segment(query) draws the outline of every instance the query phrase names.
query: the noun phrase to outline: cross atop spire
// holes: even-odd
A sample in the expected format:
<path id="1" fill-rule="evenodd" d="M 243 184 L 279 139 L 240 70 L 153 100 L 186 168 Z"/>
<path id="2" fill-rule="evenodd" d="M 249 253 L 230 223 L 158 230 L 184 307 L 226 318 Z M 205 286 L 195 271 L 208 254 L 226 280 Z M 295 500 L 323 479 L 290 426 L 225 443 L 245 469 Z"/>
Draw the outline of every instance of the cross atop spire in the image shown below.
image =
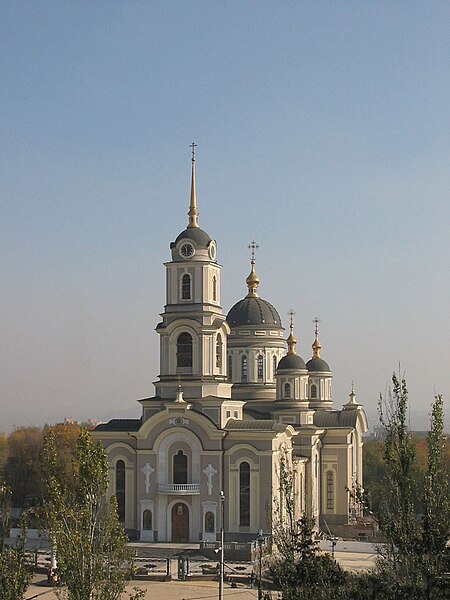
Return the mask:
<path id="1" fill-rule="evenodd" d="M 192 165 L 191 170 L 191 188 L 190 205 L 188 214 L 189 218 L 188 224 L 188 228 L 198 228 L 198 213 L 196 197 L 196 191 L 195 168 L 195 149 L 198 145 L 193 142 L 189 147 L 192 149 L 192 156 L 191 161 Z"/>
<path id="2" fill-rule="evenodd" d="M 312 322 L 315 324 L 315 337 L 317 340 L 318 336 L 318 324 L 320 323 L 320 319 L 319 321 L 318 317 L 315 317 Z"/>
<path id="3" fill-rule="evenodd" d="M 256 263 L 255 262 L 255 250 L 259 248 L 259 245 L 254 241 L 252 241 L 249 245 L 248 247 L 251 251 L 251 256 L 252 264 Z"/>
<path id="4" fill-rule="evenodd" d="M 192 156 L 191 161 L 194 162 L 195 162 L 195 149 L 197 146 L 198 145 L 194 142 L 193 141 L 189 147 L 192 149 Z"/>
<path id="5" fill-rule="evenodd" d="M 287 313 L 290 319 L 290 334 L 288 338 L 287 337 L 288 351 L 288 355 L 292 355 L 296 354 L 295 346 L 296 346 L 297 341 L 294 336 L 293 331 L 293 318 L 296 314 L 294 310 L 290 309 Z"/>
<path id="6" fill-rule="evenodd" d="M 313 320 L 314 325 L 315 323 L 315 339 L 312 345 L 313 353 L 313 359 L 319 359 L 320 357 L 321 345 L 318 338 L 318 325 L 320 321 L 317 316 Z"/>
<path id="7" fill-rule="evenodd" d="M 259 247 L 254 240 L 247 246 L 251 251 L 251 272 L 247 278 L 246 281 L 248 288 L 248 296 L 252 296 L 257 297 L 258 295 L 256 290 L 259 284 L 259 279 L 255 272 L 254 266 L 255 264 L 255 250 Z"/>
<path id="8" fill-rule="evenodd" d="M 290 309 L 287 313 L 290 319 L 290 331 L 292 334 L 293 330 L 293 318 L 295 315 L 296 314 L 294 310 L 292 309 Z"/>

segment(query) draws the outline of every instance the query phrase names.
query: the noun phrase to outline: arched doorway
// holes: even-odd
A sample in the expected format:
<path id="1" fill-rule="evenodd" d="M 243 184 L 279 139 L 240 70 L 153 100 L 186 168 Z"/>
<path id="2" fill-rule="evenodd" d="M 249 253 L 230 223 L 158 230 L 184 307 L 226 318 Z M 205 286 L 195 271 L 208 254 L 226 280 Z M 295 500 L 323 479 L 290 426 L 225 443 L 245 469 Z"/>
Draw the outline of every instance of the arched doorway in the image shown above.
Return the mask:
<path id="1" fill-rule="evenodd" d="M 185 504 L 181 503 L 176 503 L 172 508 L 172 514 L 171 512 L 172 522 L 172 532 L 171 541 L 178 543 L 189 542 L 189 509 Z"/>

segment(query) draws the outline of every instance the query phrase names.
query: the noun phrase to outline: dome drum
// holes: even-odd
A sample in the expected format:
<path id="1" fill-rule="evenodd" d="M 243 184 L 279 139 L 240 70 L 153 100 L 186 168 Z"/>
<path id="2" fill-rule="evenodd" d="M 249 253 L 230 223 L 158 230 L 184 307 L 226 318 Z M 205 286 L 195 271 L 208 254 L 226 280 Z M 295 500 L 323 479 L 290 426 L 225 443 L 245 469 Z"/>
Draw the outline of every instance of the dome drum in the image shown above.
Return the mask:
<path id="1" fill-rule="evenodd" d="M 216 261 L 216 242 L 203 230 L 198 227 L 192 228 L 188 227 L 178 235 L 175 241 L 170 244 L 170 248 L 172 252 L 172 260 L 178 262 L 183 262 L 187 260 L 208 261 Z"/>
<path id="2" fill-rule="evenodd" d="M 251 296 L 243 299 L 236 303 L 230 310 L 227 316 L 227 321 L 232 329 L 238 327 L 246 326 L 255 327 L 264 327 L 273 326 L 282 329 L 281 320 L 277 311 L 270 303 L 259 297 Z"/>
<path id="3" fill-rule="evenodd" d="M 330 376 L 331 372 L 330 368 L 327 362 L 321 358 L 312 358 L 306 363 L 306 367 L 309 372 L 320 373 Z"/>

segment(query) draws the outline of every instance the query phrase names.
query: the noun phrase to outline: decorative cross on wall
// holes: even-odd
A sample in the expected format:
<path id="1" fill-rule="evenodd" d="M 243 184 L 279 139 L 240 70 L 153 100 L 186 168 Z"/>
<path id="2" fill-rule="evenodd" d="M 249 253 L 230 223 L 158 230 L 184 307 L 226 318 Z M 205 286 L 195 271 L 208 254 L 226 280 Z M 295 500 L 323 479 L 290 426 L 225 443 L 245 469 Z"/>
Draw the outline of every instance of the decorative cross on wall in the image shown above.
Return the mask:
<path id="1" fill-rule="evenodd" d="M 217 474 L 217 470 L 211 465 L 213 464 L 208 464 L 206 468 L 202 471 L 207 477 L 207 479 L 208 495 L 212 495 L 213 487 L 212 479 L 215 474 Z"/>
<path id="2" fill-rule="evenodd" d="M 145 478 L 145 489 L 147 494 L 149 494 L 150 488 L 150 477 L 154 470 L 149 463 L 147 463 L 141 468 L 141 472 L 144 474 Z"/>

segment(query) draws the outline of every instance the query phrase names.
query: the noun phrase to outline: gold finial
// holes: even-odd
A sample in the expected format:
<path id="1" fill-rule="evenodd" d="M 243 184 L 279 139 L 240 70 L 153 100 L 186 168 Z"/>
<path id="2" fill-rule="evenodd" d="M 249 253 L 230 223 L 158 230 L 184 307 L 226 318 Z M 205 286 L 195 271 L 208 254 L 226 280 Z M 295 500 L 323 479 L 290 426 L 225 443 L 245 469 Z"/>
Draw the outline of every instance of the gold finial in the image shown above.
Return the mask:
<path id="1" fill-rule="evenodd" d="M 355 406 L 359 406 L 359 405 L 356 399 L 356 396 L 354 388 L 354 383 L 352 380 L 351 392 L 349 395 L 349 400 L 345 406 L 350 408 Z"/>
<path id="2" fill-rule="evenodd" d="M 290 311 L 287 313 L 290 318 L 290 334 L 288 338 L 287 337 L 288 351 L 288 355 L 292 355 L 296 354 L 295 346 L 296 346 L 297 341 L 294 336 L 293 333 L 293 318 L 296 313 L 291 308 Z"/>
<path id="3" fill-rule="evenodd" d="M 189 228 L 199 227 L 198 222 L 198 214 L 196 196 L 195 164 L 195 149 L 198 145 L 193 142 L 190 146 L 192 150 L 191 167 L 191 188 L 190 205 L 188 214 L 189 218 L 188 227 Z"/>
<path id="4" fill-rule="evenodd" d="M 260 247 L 253 240 L 248 247 L 251 251 L 251 272 L 247 278 L 246 281 L 248 288 L 248 296 L 253 296 L 257 297 L 258 295 L 256 290 L 260 282 L 260 281 L 256 273 L 254 268 L 255 264 L 255 250 Z"/>
<path id="5" fill-rule="evenodd" d="M 315 340 L 313 344 L 312 343 L 313 355 L 313 359 L 317 359 L 320 358 L 321 345 L 318 338 L 318 325 L 320 321 L 316 316 L 314 320 L 313 318 L 313 322 L 315 325 Z"/>
<path id="6" fill-rule="evenodd" d="M 185 403 L 185 401 L 183 398 L 183 393 L 181 385 L 179 383 L 178 388 L 178 390 L 177 390 L 175 402 L 178 403 Z"/>

